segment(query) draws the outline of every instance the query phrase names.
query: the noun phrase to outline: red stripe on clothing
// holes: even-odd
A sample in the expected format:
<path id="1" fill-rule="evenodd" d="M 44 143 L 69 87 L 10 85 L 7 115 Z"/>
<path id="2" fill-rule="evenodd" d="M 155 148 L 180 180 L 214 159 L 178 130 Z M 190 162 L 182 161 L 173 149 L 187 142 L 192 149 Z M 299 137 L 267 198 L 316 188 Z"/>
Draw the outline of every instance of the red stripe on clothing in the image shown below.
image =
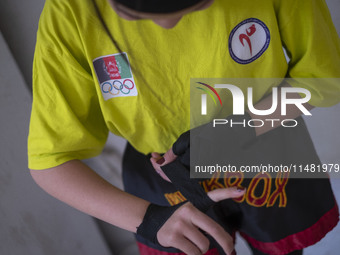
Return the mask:
<path id="1" fill-rule="evenodd" d="M 321 240 L 324 236 L 336 226 L 339 220 L 339 213 L 337 204 L 335 201 L 335 206 L 321 217 L 317 222 L 310 227 L 300 232 L 291 235 L 287 237 L 276 242 L 261 242 L 241 232 L 241 236 L 247 240 L 253 247 L 265 253 L 273 255 L 283 255 L 291 252 L 295 250 L 300 250 L 304 248 L 314 244 Z"/>
<path id="2" fill-rule="evenodd" d="M 147 246 L 139 242 L 137 242 L 138 247 L 141 255 L 185 255 L 185 253 L 171 253 L 157 250 Z M 219 255 L 219 254 L 216 248 L 210 250 L 206 253 L 203 255 Z"/>

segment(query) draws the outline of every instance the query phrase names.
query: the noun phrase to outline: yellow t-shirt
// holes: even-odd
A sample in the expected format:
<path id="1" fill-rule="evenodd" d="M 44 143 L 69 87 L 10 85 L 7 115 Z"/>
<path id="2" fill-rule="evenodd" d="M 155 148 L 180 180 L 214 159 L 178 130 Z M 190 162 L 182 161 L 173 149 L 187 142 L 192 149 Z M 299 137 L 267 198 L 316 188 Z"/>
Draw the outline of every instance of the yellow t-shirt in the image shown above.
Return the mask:
<path id="1" fill-rule="evenodd" d="M 253 1 L 216 0 L 210 8 L 185 15 L 174 29 L 166 30 L 149 20 L 127 21 L 117 16 L 105 0 L 96 0 L 101 14 L 120 50 L 113 43 L 100 21 L 91 0 L 47 0 L 40 19 L 33 69 L 33 103 L 28 143 L 29 169 L 47 169 L 73 159 L 83 159 L 98 155 L 104 146 L 109 131 L 125 138 L 139 151 L 146 154 L 152 152 L 166 152 L 179 135 L 190 128 L 189 118 L 190 78 L 207 78 L 226 77 L 230 78 L 255 77 L 269 78 L 294 77 L 340 77 L 340 47 L 339 38 L 334 28 L 324 0 L 286 1 L 273 0 Z M 313 93 L 310 104 L 317 106 L 329 106 L 340 102 L 340 86 L 318 86 L 314 84 L 302 85 Z M 254 101 L 258 100 L 272 88 L 266 86 L 258 88 Z M 292 59 L 288 65 L 284 55 L 283 45 Z"/>

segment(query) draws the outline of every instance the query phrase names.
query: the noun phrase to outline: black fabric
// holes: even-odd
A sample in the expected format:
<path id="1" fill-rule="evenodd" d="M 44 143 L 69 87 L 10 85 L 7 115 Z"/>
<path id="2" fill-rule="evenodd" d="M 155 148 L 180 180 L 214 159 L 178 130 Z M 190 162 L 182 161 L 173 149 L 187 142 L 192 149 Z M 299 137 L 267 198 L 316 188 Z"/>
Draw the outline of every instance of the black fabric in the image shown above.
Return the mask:
<path id="1" fill-rule="evenodd" d="M 329 180 L 324 172 L 319 177 L 327 177 L 322 179 L 318 178 L 289 178 L 285 187 L 285 198 L 287 202 L 282 207 L 280 203 L 284 196 L 279 196 L 273 205 L 255 206 L 251 205 L 247 199 L 238 202 L 232 199 L 221 201 L 209 209 L 206 213 L 220 224 L 230 233 L 237 230 L 261 242 L 274 243 L 288 236 L 305 230 L 313 225 L 336 205 Z M 315 151 L 307 130 L 302 118 L 298 118 L 298 126 L 294 128 L 278 128 L 259 137 L 253 144 L 243 151 L 242 157 L 246 162 L 248 156 L 259 163 L 265 159 L 270 159 L 272 163 L 280 163 L 290 161 L 300 164 L 311 163 L 317 164 L 321 163 Z M 174 194 L 179 191 L 173 184 L 165 181 L 154 170 L 150 162 L 150 156 L 146 156 L 138 152 L 128 144 L 125 152 L 123 164 L 123 177 L 125 190 L 130 193 L 152 202 L 160 205 L 169 206 L 168 194 Z M 179 252 L 174 249 L 167 249 L 157 246 L 141 237 L 137 237 L 138 241 L 155 249 L 170 252 Z M 224 186 L 228 183 L 234 183 L 235 177 L 220 176 L 224 177 L 216 180 L 218 184 Z M 277 188 L 276 184 L 277 176 L 271 175 L 269 194 L 273 194 Z M 264 189 L 264 182 L 260 181 L 253 193 L 259 197 Z M 242 178 L 238 185 L 249 189 L 252 179 Z M 327 224 L 334 225 L 335 219 Z"/>
<path id="2" fill-rule="evenodd" d="M 241 150 L 245 148 L 256 140 L 255 128 L 247 125 L 244 126 L 239 123 L 247 123 L 252 118 L 247 112 L 243 115 L 232 115 L 227 118 L 228 123 L 233 123 L 232 127 L 225 128 L 225 125 L 216 125 L 215 128 L 211 122 L 187 131 L 181 135 L 173 145 L 172 147 L 174 154 L 178 156 L 180 162 L 189 168 L 190 164 L 190 142 L 197 148 L 201 147 L 203 143 L 205 148 L 202 152 L 203 155 L 196 156 L 201 159 L 207 159 L 206 152 L 208 150 L 215 155 L 214 160 L 220 152 L 215 153 L 214 149 L 220 150 L 220 148 L 224 148 L 224 154 L 230 154 L 229 151 L 233 152 L 237 149 Z"/>
<path id="3" fill-rule="evenodd" d="M 174 154 L 177 155 L 181 163 L 188 167 L 190 166 L 190 130 L 189 130 L 180 135 L 180 136 L 173 145 L 172 148 Z"/>
<path id="4" fill-rule="evenodd" d="M 164 180 L 157 174 L 150 162 L 150 155 L 143 155 L 137 151 L 128 143 L 125 150 L 123 160 L 123 178 L 124 190 L 129 193 L 136 196 L 151 202 L 151 203 L 164 206 L 169 208 L 170 203 L 166 200 L 164 195 L 168 193 L 174 193 L 178 191 L 176 187 L 171 183 Z M 239 225 L 239 221 L 236 220 L 238 216 L 232 213 L 237 210 L 229 210 L 227 215 L 226 213 L 219 209 L 217 204 L 205 212 L 208 216 L 216 221 L 223 226 L 226 231 L 232 234 L 236 226 L 235 224 Z M 137 241 L 146 245 L 154 249 L 171 253 L 178 253 L 182 251 L 174 248 L 166 248 L 145 238 L 140 235 L 135 235 Z M 215 248 L 220 249 L 220 248 L 214 239 L 208 236 L 210 243 L 210 249 Z M 228 217 L 229 213 L 231 214 L 231 218 Z M 226 222 L 230 222 L 227 225 Z M 223 252 L 219 253 L 223 255 Z"/>
<path id="5" fill-rule="evenodd" d="M 136 11 L 148 13 L 158 13 L 162 14 L 166 13 L 170 13 L 182 10 L 183 9 L 188 8 L 194 5 L 207 0 L 161 0 L 163 1 L 157 0 L 113 0 L 116 2 Z"/>
<path id="6" fill-rule="evenodd" d="M 249 246 L 252 252 L 252 255 L 267 255 L 269 254 L 263 253 L 260 251 L 254 248 L 250 245 Z M 303 254 L 303 250 L 297 250 L 292 252 L 288 254 L 285 255 L 301 255 Z"/>
<path id="7" fill-rule="evenodd" d="M 189 169 L 184 166 L 179 160 L 176 160 L 160 168 L 163 170 L 163 171 L 172 182 L 177 189 L 192 203 L 195 207 L 205 213 L 215 202 L 211 200 L 197 180 L 190 178 L 190 174 Z"/>
<path id="8" fill-rule="evenodd" d="M 157 239 L 157 234 L 159 230 L 166 222 L 179 207 L 183 205 L 183 203 L 173 206 L 161 206 L 154 204 L 150 204 L 148 207 L 141 224 L 137 229 L 137 234 L 154 243 L 155 244 L 159 244 L 158 240 Z"/>

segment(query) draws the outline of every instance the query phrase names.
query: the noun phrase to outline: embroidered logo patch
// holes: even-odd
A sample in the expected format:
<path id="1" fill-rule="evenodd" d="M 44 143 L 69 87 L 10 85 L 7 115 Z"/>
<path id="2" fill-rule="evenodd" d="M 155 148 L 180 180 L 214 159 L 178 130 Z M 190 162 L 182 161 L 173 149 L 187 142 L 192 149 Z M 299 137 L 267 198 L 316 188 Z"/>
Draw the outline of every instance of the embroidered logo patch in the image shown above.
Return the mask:
<path id="1" fill-rule="evenodd" d="M 102 94 L 105 100 L 116 97 L 137 96 L 138 93 L 132 73 L 128 58 L 126 53 L 119 53 L 117 54 L 109 55 L 96 58 L 93 62 L 94 67 L 100 86 Z"/>
<path id="2" fill-rule="evenodd" d="M 260 57 L 267 49 L 270 43 L 270 32 L 268 28 L 261 20 L 255 18 L 251 18 L 245 20 L 240 23 L 234 28 L 230 34 L 229 39 L 229 50 L 230 54 L 234 61 L 240 64 L 248 64 L 254 61 Z"/>

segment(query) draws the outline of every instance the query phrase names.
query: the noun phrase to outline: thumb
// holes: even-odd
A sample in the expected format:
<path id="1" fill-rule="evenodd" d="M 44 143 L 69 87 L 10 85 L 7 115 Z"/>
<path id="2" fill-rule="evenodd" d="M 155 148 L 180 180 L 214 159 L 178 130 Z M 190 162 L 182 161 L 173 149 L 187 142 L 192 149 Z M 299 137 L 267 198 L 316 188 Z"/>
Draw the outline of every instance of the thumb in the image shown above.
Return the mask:
<path id="1" fill-rule="evenodd" d="M 174 153 L 171 147 L 163 156 L 163 157 L 165 160 L 165 162 L 161 165 L 164 165 L 174 161 L 177 157 Z"/>
<path id="2" fill-rule="evenodd" d="M 162 156 L 161 155 L 157 153 L 153 153 L 151 154 L 152 158 L 150 159 L 153 164 L 154 166 L 154 164 L 158 167 L 165 165 L 174 161 L 177 157 L 173 152 L 173 151 L 174 150 L 170 149 Z"/>
<path id="3" fill-rule="evenodd" d="M 227 199 L 232 198 L 236 198 L 244 195 L 246 189 L 242 187 L 230 187 L 232 188 L 228 188 L 216 189 L 212 191 L 209 191 L 207 194 L 214 202 L 218 202 Z"/>

